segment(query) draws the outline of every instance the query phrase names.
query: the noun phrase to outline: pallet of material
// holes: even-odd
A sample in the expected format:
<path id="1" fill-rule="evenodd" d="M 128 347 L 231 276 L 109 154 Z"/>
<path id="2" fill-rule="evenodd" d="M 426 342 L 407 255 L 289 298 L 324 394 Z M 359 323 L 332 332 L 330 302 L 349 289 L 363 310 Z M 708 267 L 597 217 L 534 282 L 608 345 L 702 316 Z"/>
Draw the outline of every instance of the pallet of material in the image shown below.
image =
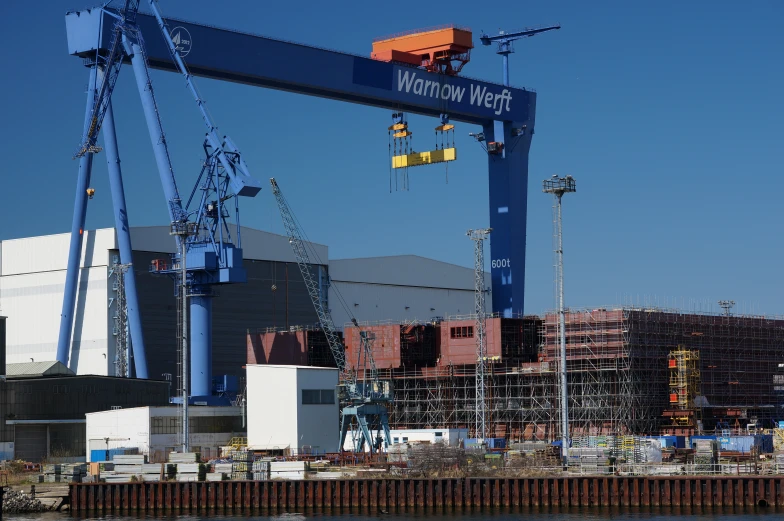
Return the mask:
<path id="1" fill-rule="evenodd" d="M 168 463 L 196 463 L 200 461 L 200 453 L 189 452 L 185 453 L 171 452 L 168 457 Z"/>
<path id="2" fill-rule="evenodd" d="M 153 483 L 161 481 L 161 477 L 160 473 L 152 473 L 148 474 L 142 474 L 141 479 L 145 482 Z"/>
<path id="3" fill-rule="evenodd" d="M 162 471 L 163 465 L 160 463 L 146 463 L 141 466 L 141 470 L 143 474 L 156 474 L 160 475 Z"/>
<path id="4" fill-rule="evenodd" d="M 252 468 L 252 463 L 244 461 L 235 461 L 232 465 L 232 472 L 249 472 Z"/>
<path id="5" fill-rule="evenodd" d="M 114 455 L 112 458 L 112 462 L 117 464 L 140 465 L 146 463 L 146 457 L 140 454 L 134 455 L 127 455 Z"/>
<path id="6" fill-rule="evenodd" d="M 253 462 L 253 453 L 248 451 L 239 451 L 235 450 L 230 453 L 230 458 L 235 462 L 243 461 L 242 462 Z"/>
<path id="7" fill-rule="evenodd" d="M 248 472 L 232 472 L 231 475 L 231 479 L 234 480 L 239 480 L 243 481 L 252 480 L 253 478 L 253 474 Z"/>
<path id="8" fill-rule="evenodd" d="M 213 473 L 221 473 L 230 474 L 233 469 L 233 463 L 216 463 L 212 465 L 213 469 Z"/>
<path id="9" fill-rule="evenodd" d="M 198 482 L 199 480 L 199 475 L 194 473 L 183 473 L 185 474 L 178 473 L 176 476 L 176 481 L 181 482 Z"/>
<path id="10" fill-rule="evenodd" d="M 115 464 L 114 472 L 120 474 L 142 474 L 143 464 Z"/>
<path id="11" fill-rule="evenodd" d="M 177 463 L 177 472 L 182 474 L 189 473 L 197 473 L 206 472 L 206 466 L 201 463 Z"/>
<path id="12" fill-rule="evenodd" d="M 210 473 L 206 473 L 206 481 L 210 482 L 215 481 L 222 481 L 226 479 L 226 473 L 222 472 L 214 472 Z"/>

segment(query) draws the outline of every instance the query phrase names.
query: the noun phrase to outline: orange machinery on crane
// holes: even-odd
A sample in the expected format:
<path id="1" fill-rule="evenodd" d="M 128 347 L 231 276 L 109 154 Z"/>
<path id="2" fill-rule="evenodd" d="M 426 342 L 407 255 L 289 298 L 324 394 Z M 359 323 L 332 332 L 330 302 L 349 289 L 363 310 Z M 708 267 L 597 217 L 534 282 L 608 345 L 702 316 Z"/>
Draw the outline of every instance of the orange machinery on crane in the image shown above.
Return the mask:
<path id="1" fill-rule="evenodd" d="M 453 25 L 447 25 L 432 28 L 415 30 L 375 39 L 372 44 L 371 59 L 388 62 L 399 62 L 422 67 L 431 72 L 437 72 L 448 75 L 457 75 L 465 64 L 470 60 L 470 51 L 473 47 L 472 34 L 470 29 Z"/>

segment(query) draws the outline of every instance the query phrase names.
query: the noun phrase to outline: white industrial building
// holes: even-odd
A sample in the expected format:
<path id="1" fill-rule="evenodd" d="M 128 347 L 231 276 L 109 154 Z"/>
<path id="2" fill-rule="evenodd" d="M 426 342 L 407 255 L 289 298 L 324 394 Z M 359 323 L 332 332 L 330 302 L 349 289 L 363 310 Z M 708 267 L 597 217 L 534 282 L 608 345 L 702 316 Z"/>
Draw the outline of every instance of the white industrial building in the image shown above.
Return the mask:
<path id="1" fill-rule="evenodd" d="M 391 429 L 390 434 L 392 445 L 422 443 L 428 443 L 432 444 L 441 443 L 448 446 L 456 447 L 468 437 L 469 432 L 467 428 L 457 428 L 449 429 L 443 428 L 441 429 Z M 354 451 L 353 440 L 346 438 L 343 449 L 346 451 Z M 369 447 L 365 446 L 365 452 L 369 452 Z"/>
<path id="2" fill-rule="evenodd" d="M 87 461 L 105 461 L 104 453 L 124 449 L 137 449 L 138 453 L 147 455 L 150 462 L 165 462 L 170 452 L 181 451 L 182 409 L 176 406 L 163 406 L 159 407 L 140 407 L 110 410 L 86 414 L 86 425 Z M 195 406 L 189 408 L 190 448 L 192 452 L 200 452 L 203 459 L 217 458 L 220 454 L 220 447 L 227 446 L 233 437 L 241 436 L 244 431 L 242 412 L 240 407 L 221 407 Z"/>
<path id="3" fill-rule="evenodd" d="M 294 454 L 301 453 L 319 454 L 337 451 L 339 439 L 339 405 L 336 390 L 338 383 L 338 369 L 280 365 L 247 365 L 247 436 L 249 448 L 253 450 L 278 450 Z"/>
<path id="4" fill-rule="evenodd" d="M 246 357 L 246 330 L 316 324 L 317 319 L 300 274 L 287 237 L 243 227 L 242 242 L 248 283 L 221 287 L 214 304 L 213 345 L 213 375 L 231 374 L 241 376 Z M 333 290 L 338 289 L 359 321 L 427 319 L 473 311 L 473 270 L 412 255 L 358 259 L 331 260 L 328 267 L 319 265 L 318 270 L 329 271 L 332 282 L 329 297 L 336 326 L 340 327 L 350 319 L 338 302 Z M 7 361 L 11 363 L 52 361 L 56 355 L 70 234 L 53 235 L 0 241 L 0 314 L 7 316 Z M 115 375 L 116 275 L 112 267 L 118 256 L 118 245 L 113 228 L 85 231 L 69 366 L 76 374 Z M 176 374 L 176 305 L 172 282 L 168 277 L 150 274 L 149 267 L 151 260 L 167 257 L 176 248 L 168 226 L 131 227 L 134 266 L 150 378 L 164 379 L 164 374 Z M 328 246 L 312 244 L 319 258 L 328 259 Z"/>

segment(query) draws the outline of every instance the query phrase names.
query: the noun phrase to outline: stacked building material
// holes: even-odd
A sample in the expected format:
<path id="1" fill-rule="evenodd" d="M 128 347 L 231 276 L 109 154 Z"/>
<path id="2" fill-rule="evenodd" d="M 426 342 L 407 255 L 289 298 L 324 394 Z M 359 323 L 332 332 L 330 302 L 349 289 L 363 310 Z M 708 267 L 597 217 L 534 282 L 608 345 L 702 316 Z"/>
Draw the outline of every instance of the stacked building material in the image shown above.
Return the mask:
<path id="1" fill-rule="evenodd" d="M 609 474 L 610 470 L 608 452 L 606 448 L 592 447 L 573 447 L 569 449 L 568 454 L 569 468 L 575 470 L 582 474 Z"/>
<path id="2" fill-rule="evenodd" d="M 206 478 L 207 470 L 205 465 L 199 462 L 200 458 L 200 454 L 191 452 L 181 453 L 173 452 L 169 454 L 166 470 L 167 479 L 186 482 L 195 481 L 204 481 Z"/>
<path id="3" fill-rule="evenodd" d="M 112 460 L 113 470 L 109 471 L 102 470 L 100 478 L 108 483 L 120 483 L 129 482 L 135 479 L 141 479 L 143 472 L 143 467 L 145 463 L 145 455 L 129 455 L 114 455 Z"/>
<path id="4" fill-rule="evenodd" d="M 784 474 L 784 454 L 777 454 L 775 457 L 775 470 L 777 474 Z"/>
<path id="5" fill-rule="evenodd" d="M 42 466 L 42 473 L 38 481 L 44 483 L 75 482 L 81 482 L 83 478 L 87 473 L 87 468 L 86 464 L 80 463 L 74 464 L 46 464 Z"/>
<path id="6" fill-rule="evenodd" d="M 718 441 L 714 439 L 697 439 L 693 441 L 693 447 L 695 450 L 694 458 L 695 470 L 698 473 L 712 473 L 716 470 L 715 466 L 717 462 L 718 447 L 719 445 Z"/>
<path id="7" fill-rule="evenodd" d="M 246 450 L 235 450 L 231 452 L 232 466 L 232 480 L 253 480 L 252 470 L 253 456 L 253 453 Z"/>
<path id="8" fill-rule="evenodd" d="M 227 479 L 227 476 L 231 475 L 232 471 L 233 463 L 214 463 L 212 466 L 212 472 L 206 473 L 206 481 L 221 481 Z"/>
<path id="9" fill-rule="evenodd" d="M 62 472 L 60 464 L 44 464 L 41 468 L 42 472 L 39 478 L 39 482 L 44 483 L 52 483 L 61 481 L 61 474 Z"/>
<path id="10" fill-rule="evenodd" d="M 253 480 L 259 481 L 271 479 L 270 478 L 271 458 L 259 458 L 253 462 L 252 466 L 252 470 L 253 474 L 252 476 Z"/>
<path id="11" fill-rule="evenodd" d="M 298 480 L 305 479 L 308 474 L 308 470 L 307 462 L 301 461 L 282 462 L 274 461 L 270 463 L 270 475 L 271 479 Z"/>
<path id="12" fill-rule="evenodd" d="M 144 463 L 142 466 L 142 477 L 143 481 L 148 482 L 160 482 L 163 474 L 163 464 L 159 463 Z"/>
<path id="13" fill-rule="evenodd" d="M 196 462 L 194 463 L 177 463 L 177 469 L 176 480 L 180 482 L 185 482 L 206 481 L 206 466 L 202 463 Z"/>

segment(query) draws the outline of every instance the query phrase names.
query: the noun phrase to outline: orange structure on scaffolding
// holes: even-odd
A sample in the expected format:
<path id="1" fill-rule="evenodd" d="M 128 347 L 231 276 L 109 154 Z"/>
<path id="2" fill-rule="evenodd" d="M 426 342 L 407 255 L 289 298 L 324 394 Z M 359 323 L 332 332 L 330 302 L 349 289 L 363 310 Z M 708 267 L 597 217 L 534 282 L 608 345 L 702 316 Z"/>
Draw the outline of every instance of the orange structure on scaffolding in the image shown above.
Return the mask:
<path id="1" fill-rule="evenodd" d="M 429 71 L 450 75 L 457 75 L 465 64 L 470 60 L 470 51 L 473 47 L 471 29 L 449 25 L 432 28 L 416 30 L 376 39 L 373 41 L 371 59 L 388 62 L 399 62 L 422 67 Z"/>

